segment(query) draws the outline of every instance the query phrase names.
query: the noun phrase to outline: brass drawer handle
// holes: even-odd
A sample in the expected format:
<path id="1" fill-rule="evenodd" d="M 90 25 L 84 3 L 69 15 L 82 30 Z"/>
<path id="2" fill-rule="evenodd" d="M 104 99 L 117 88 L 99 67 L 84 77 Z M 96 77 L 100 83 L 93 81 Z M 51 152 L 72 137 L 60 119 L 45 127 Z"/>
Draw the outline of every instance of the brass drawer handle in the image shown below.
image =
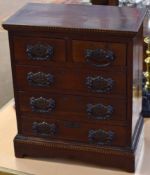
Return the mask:
<path id="1" fill-rule="evenodd" d="M 49 99 L 42 97 L 37 98 L 33 97 L 31 97 L 30 100 L 30 104 L 33 112 L 46 113 L 53 111 L 55 108 L 55 100 L 51 98 Z"/>
<path id="2" fill-rule="evenodd" d="M 27 55 L 29 58 L 29 59 L 37 61 L 44 61 L 48 60 L 52 58 L 54 53 L 54 48 L 51 46 L 47 44 L 37 43 L 38 44 L 31 45 L 27 45 L 26 51 Z"/>
<path id="3" fill-rule="evenodd" d="M 98 48 L 96 49 L 87 49 L 85 50 L 85 54 L 86 62 L 96 67 L 106 67 L 110 65 L 115 59 L 115 56 L 113 52 L 112 51 Z"/>
<path id="4" fill-rule="evenodd" d="M 34 72 L 29 72 L 27 75 L 27 79 L 28 83 L 32 86 L 43 87 L 47 87 L 51 85 L 54 81 L 54 76 L 48 73 L 48 74 L 42 72 L 32 73 Z"/>
<path id="5" fill-rule="evenodd" d="M 93 129 L 89 130 L 88 135 L 88 140 L 90 144 L 96 144 L 101 146 L 110 145 L 111 145 L 114 139 L 115 133 L 111 131 L 106 131 L 101 129 L 95 130 L 91 130 Z"/>
<path id="6" fill-rule="evenodd" d="M 101 104 L 94 104 L 96 105 L 91 104 L 87 104 L 87 111 L 86 109 L 88 116 L 89 114 L 89 118 L 94 119 L 100 120 L 104 120 L 111 119 L 112 117 L 113 112 L 114 110 L 112 106 L 110 105 L 106 105 L 108 106 Z"/>
<path id="7" fill-rule="evenodd" d="M 90 76 L 89 75 L 86 79 L 86 84 L 88 88 L 95 92 L 102 93 L 106 93 L 111 91 L 113 87 L 114 82 L 115 81 L 110 78 L 106 78 L 99 76 L 94 77 Z"/>
<path id="8" fill-rule="evenodd" d="M 34 134 L 35 134 L 42 137 L 50 137 L 55 136 L 57 129 L 56 124 L 54 123 L 50 124 L 46 122 L 33 122 L 32 126 L 32 130 Z"/>

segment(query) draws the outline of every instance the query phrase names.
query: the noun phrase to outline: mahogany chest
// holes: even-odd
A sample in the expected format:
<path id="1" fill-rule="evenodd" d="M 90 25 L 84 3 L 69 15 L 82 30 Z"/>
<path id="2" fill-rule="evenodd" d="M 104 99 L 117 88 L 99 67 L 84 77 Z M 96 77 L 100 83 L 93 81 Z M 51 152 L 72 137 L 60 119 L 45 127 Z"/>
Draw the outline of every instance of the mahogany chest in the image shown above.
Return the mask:
<path id="1" fill-rule="evenodd" d="M 3 27 L 8 30 L 9 36 L 10 47 L 15 99 L 18 133 L 14 140 L 15 153 L 16 157 L 32 156 L 37 157 L 55 157 L 72 158 L 99 164 L 100 165 L 115 167 L 130 171 L 134 171 L 138 158 L 138 153 L 140 149 L 140 137 L 143 126 L 143 119 L 141 115 L 142 67 L 142 43 L 143 27 L 142 25 L 145 14 L 145 9 L 124 8 L 104 6 L 68 5 L 44 4 L 36 4 L 28 4 L 18 12 L 3 23 Z"/>

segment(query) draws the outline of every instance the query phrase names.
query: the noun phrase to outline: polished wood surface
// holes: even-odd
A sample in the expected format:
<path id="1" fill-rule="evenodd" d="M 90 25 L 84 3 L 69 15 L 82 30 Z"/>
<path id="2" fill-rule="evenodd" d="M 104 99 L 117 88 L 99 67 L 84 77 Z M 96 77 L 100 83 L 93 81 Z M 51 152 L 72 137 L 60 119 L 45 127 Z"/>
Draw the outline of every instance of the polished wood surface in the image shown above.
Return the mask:
<path id="1" fill-rule="evenodd" d="M 86 30 L 89 31 L 95 30 L 100 31 L 115 31 L 127 33 L 136 33 L 139 29 L 141 21 L 142 22 L 145 15 L 145 9 L 120 8 L 118 7 L 100 6 L 95 5 L 91 6 L 85 5 L 63 5 L 61 4 L 57 5 L 53 4 L 49 5 L 45 4 L 31 4 L 33 3 L 27 5 L 4 23 L 3 27 L 7 29 L 11 29 L 12 27 L 18 29 L 17 27 L 18 25 L 20 30 L 25 29 L 36 30 L 38 26 L 38 30 L 49 30 L 51 29 L 55 31 L 60 31 L 61 29 L 65 29 L 69 31 L 73 30 L 78 31 Z M 101 18 L 97 18 L 97 16 L 101 16 Z"/>
<path id="2" fill-rule="evenodd" d="M 130 171 L 134 171 L 136 166 L 136 161 L 138 142 L 143 125 L 143 119 L 140 114 L 141 110 L 141 86 L 140 81 L 142 74 L 142 61 L 141 57 L 142 53 L 142 24 L 145 13 L 145 9 L 121 8 L 115 7 L 76 5 L 53 5 L 29 4 L 14 16 L 5 22 L 3 25 L 9 32 L 9 36 L 13 76 L 17 118 L 18 132 L 14 142 L 15 148 L 15 153 L 17 157 L 24 157 L 25 155 L 42 157 L 48 156 L 71 157 L 77 159 L 81 159 L 81 154 L 85 162 L 87 160 L 104 165 L 121 168 Z M 58 127 L 58 137 L 54 137 L 57 132 Z M 128 163 L 124 164 L 125 159 Z M 89 115 L 92 116 L 89 120 Z"/>

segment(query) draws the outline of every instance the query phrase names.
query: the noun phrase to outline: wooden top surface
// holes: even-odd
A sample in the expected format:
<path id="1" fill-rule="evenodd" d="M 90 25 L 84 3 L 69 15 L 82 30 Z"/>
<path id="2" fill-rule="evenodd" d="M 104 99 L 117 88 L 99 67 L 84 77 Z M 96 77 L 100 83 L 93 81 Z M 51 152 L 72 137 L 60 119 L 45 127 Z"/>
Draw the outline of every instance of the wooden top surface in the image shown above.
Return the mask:
<path id="1" fill-rule="evenodd" d="M 132 33 L 136 33 L 139 29 L 143 21 L 146 11 L 145 9 L 141 9 L 125 7 L 105 6 L 93 5 L 57 4 L 47 4 L 33 3 L 29 3 L 21 9 L 14 15 L 7 20 L 7 21 L 2 24 L 5 29 L 18 29 L 16 28 L 23 29 L 32 29 L 38 28 L 42 30 L 52 30 L 52 29 L 56 31 L 61 29 L 81 31 L 81 30 L 92 31 L 92 30 L 97 31 L 110 31 L 114 32 L 115 31 Z"/>

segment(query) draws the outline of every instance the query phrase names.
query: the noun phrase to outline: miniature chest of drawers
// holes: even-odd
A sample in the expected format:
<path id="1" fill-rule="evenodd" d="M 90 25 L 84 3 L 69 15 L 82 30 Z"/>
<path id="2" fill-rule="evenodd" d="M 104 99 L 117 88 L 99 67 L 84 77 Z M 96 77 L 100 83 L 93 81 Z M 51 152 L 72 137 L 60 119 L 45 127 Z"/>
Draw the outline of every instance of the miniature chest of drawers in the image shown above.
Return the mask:
<path id="1" fill-rule="evenodd" d="M 142 66 L 142 25 L 145 14 L 145 9 L 138 9 L 101 6 L 71 5 L 39 4 L 28 4 L 13 16 L 3 23 L 3 27 L 8 30 L 10 47 L 16 109 L 18 133 L 14 140 L 15 153 L 16 157 L 32 156 L 37 157 L 55 157 L 72 158 L 99 164 L 100 165 L 115 167 L 130 171 L 134 171 L 140 148 L 141 133 L 143 126 L 143 120 L 141 114 L 141 88 Z"/>

